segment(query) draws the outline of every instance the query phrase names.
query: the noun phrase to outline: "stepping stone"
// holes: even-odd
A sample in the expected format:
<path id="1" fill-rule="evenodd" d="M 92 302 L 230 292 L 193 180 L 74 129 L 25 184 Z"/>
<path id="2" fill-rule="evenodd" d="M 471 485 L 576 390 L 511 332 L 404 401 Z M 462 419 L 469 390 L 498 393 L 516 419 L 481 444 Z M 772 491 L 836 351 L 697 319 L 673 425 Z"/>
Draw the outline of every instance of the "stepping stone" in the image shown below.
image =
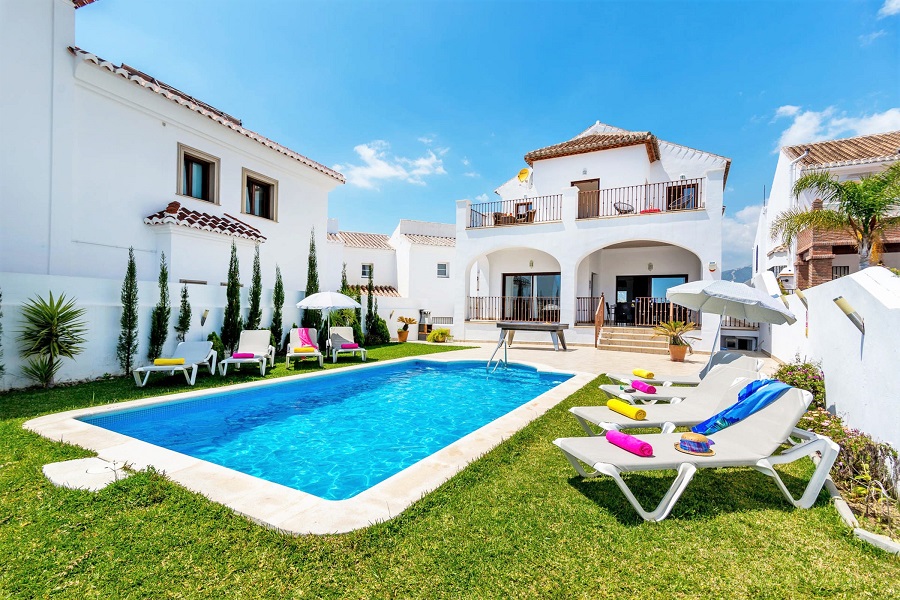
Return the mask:
<path id="1" fill-rule="evenodd" d="M 99 491 L 114 482 L 128 477 L 129 473 L 125 472 L 121 463 L 109 462 L 97 457 L 92 457 L 48 464 L 43 467 L 43 473 L 55 486 L 90 491 Z"/>

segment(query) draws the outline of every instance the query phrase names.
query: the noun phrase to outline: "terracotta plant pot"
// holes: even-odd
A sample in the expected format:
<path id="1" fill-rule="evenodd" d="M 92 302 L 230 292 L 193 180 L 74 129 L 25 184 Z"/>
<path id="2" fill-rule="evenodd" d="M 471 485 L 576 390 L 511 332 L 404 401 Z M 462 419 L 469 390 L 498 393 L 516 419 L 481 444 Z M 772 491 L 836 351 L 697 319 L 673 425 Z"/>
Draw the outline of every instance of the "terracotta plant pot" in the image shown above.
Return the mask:
<path id="1" fill-rule="evenodd" d="M 398 330 L 397 333 L 398 338 L 398 342 L 402 343 L 407 341 L 409 332 L 408 330 Z"/>
<path id="2" fill-rule="evenodd" d="M 688 345 L 669 345 L 668 348 L 670 356 L 671 361 L 678 362 L 684 362 L 688 349 Z"/>

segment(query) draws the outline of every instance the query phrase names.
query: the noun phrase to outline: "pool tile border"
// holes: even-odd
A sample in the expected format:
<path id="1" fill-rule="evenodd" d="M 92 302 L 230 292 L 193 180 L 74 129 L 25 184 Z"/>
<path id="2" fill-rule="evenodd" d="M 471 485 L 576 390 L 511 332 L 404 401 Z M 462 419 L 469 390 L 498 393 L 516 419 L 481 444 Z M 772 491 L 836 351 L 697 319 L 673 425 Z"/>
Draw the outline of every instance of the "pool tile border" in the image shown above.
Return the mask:
<path id="1" fill-rule="evenodd" d="M 29 420 L 23 427 L 49 439 L 79 446 L 95 452 L 104 460 L 122 462 L 137 470 L 152 466 L 177 483 L 231 509 L 257 523 L 292 535 L 344 533 L 392 519 L 425 495 L 435 490 L 467 466 L 592 380 L 594 374 L 550 367 L 539 363 L 518 360 L 514 363 L 549 372 L 563 372 L 574 375 L 565 382 L 480 428 L 352 498 L 338 501 L 326 500 L 313 495 L 85 423 L 78 418 L 190 399 L 210 394 L 210 388 L 52 414 Z M 258 388 L 293 380 L 334 375 L 336 371 L 314 373 L 240 384 L 215 389 L 222 391 Z M 411 361 L 456 362 L 460 359 L 451 355 L 429 355 L 347 367 L 340 372 Z"/>

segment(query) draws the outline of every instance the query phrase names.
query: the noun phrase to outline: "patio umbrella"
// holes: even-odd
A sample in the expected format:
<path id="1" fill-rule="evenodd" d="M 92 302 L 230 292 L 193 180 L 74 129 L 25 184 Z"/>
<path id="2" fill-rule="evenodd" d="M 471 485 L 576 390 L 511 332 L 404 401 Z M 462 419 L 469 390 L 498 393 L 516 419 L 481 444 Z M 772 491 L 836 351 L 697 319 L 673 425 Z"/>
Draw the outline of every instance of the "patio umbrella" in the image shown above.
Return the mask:
<path id="1" fill-rule="evenodd" d="M 325 311 L 328 328 L 328 337 L 331 338 L 330 325 L 330 312 L 334 310 L 345 309 L 358 309 L 362 306 L 352 298 L 336 292 L 318 292 L 307 297 L 296 304 L 297 308 L 316 310 L 320 310 Z"/>
<path id="2" fill-rule="evenodd" d="M 792 324 L 797 321 L 793 314 L 781 301 L 761 290 L 741 283 L 718 280 L 702 280 L 690 282 L 669 288 L 665 295 L 668 301 L 697 311 L 733 317 L 749 321 L 776 324 Z"/>

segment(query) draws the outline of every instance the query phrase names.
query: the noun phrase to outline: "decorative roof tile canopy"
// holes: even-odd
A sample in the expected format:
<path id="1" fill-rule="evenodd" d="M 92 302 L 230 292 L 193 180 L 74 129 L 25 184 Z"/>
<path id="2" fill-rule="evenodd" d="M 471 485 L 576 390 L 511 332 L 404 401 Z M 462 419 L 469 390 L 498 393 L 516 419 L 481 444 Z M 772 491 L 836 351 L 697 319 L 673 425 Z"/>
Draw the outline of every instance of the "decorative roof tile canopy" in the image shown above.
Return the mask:
<path id="1" fill-rule="evenodd" d="M 440 236 L 416 234 L 403 234 L 412 244 L 447 247 L 456 247 L 456 238 Z"/>
<path id="2" fill-rule="evenodd" d="M 261 135 L 243 127 L 240 120 L 144 73 L 125 64 L 117 66 L 77 47 L 69 47 L 69 50 L 74 56 L 105 70 L 114 75 L 120 76 L 191 110 L 205 116 L 230 129 L 298 162 L 340 182 L 346 183 L 343 175 Z"/>
<path id="3" fill-rule="evenodd" d="M 374 285 L 374 296 L 387 297 L 401 297 L 399 292 L 394 286 L 384 286 Z M 366 285 L 349 285 L 350 290 L 354 293 L 358 293 L 362 295 L 366 295 L 368 289 Z"/>
<path id="4" fill-rule="evenodd" d="M 83 7 L 96 1 L 97 0 L 72 0 L 73 3 L 76 9 Z"/>
<path id="5" fill-rule="evenodd" d="M 178 201 L 173 201 L 163 210 L 145 217 L 143 222 L 149 225 L 177 225 L 210 232 L 246 239 L 259 243 L 265 242 L 266 238 L 259 230 L 237 219 L 226 213 L 221 217 L 189 209 L 182 207 Z"/>
<path id="6" fill-rule="evenodd" d="M 394 250 L 389 241 L 389 236 L 382 234 L 355 232 L 342 232 L 329 232 L 327 235 L 327 241 L 342 243 L 347 247 L 358 248 Z"/>
<path id="7" fill-rule="evenodd" d="M 648 157 L 651 163 L 660 159 L 660 152 L 657 138 L 649 132 L 637 132 L 624 131 L 607 133 L 586 135 L 582 134 L 568 141 L 532 151 L 526 154 L 524 158 L 525 162 L 531 166 L 535 160 L 547 159 L 643 144 L 646 145 Z"/>
<path id="8" fill-rule="evenodd" d="M 808 148 L 809 154 L 799 162 L 805 169 L 816 168 L 827 168 L 879 162 L 900 160 L 900 131 L 883 133 L 783 147 L 785 154 L 792 159 L 800 158 Z"/>

